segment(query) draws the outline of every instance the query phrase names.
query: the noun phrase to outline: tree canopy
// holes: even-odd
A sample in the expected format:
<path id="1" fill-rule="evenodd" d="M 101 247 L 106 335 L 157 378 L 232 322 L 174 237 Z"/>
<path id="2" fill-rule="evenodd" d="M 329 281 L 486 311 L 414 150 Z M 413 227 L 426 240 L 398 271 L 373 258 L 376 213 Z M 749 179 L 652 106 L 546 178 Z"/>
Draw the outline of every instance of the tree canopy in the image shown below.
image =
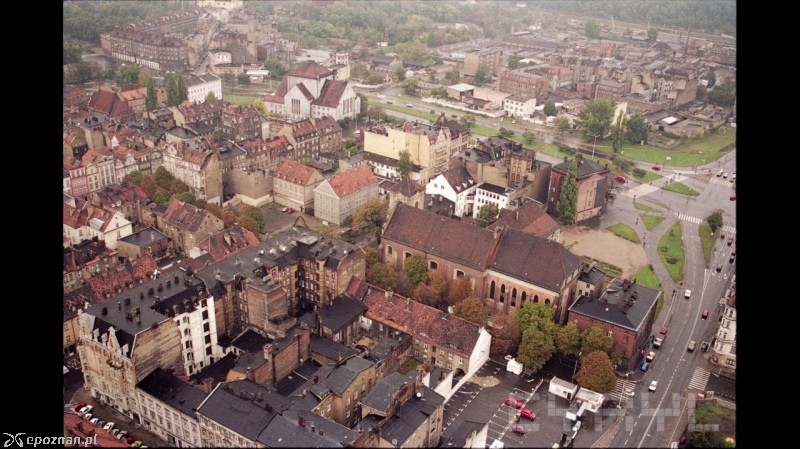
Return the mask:
<path id="1" fill-rule="evenodd" d="M 581 337 L 577 325 L 573 322 L 569 322 L 567 325 L 560 327 L 557 332 L 555 338 L 555 344 L 558 351 L 564 355 L 573 356 L 577 356 L 580 351 L 581 345 Z"/>
<path id="2" fill-rule="evenodd" d="M 584 358 L 581 368 L 576 377 L 577 383 L 582 387 L 600 393 L 608 393 L 612 391 L 616 385 L 616 377 L 610 360 L 607 354 L 603 351 L 593 351 Z"/>
<path id="3" fill-rule="evenodd" d="M 555 351 L 555 347 L 552 338 L 548 338 L 545 333 L 534 327 L 530 327 L 522 333 L 522 337 L 519 348 L 517 360 L 525 365 L 532 370 L 537 371 L 543 367 Z"/>
<path id="4" fill-rule="evenodd" d="M 369 233 L 374 234 L 380 244 L 380 236 L 383 224 L 386 222 L 388 210 L 388 202 L 377 198 L 370 198 L 361 206 L 354 211 L 352 217 L 352 224 L 354 228 L 358 228 L 360 232 Z"/>
<path id="5" fill-rule="evenodd" d="M 485 228 L 496 220 L 499 212 L 498 206 L 493 203 L 487 203 L 482 206 L 479 211 L 476 217 L 476 224 L 480 227 Z"/>
<path id="6" fill-rule="evenodd" d="M 427 261 L 424 256 L 417 254 L 418 255 L 413 255 L 405 259 L 404 263 L 403 272 L 408 278 L 411 283 L 412 289 L 421 283 L 424 283 L 428 281 L 428 274 Z"/>
<path id="7" fill-rule="evenodd" d="M 464 275 L 453 280 L 448 289 L 447 298 L 448 305 L 456 305 L 465 299 L 473 295 L 473 288 L 471 282 Z"/>
<path id="8" fill-rule="evenodd" d="M 480 63 L 477 68 L 474 77 L 475 85 L 480 86 L 490 81 L 491 81 L 492 74 L 489 66 L 485 63 Z"/>
<path id="9" fill-rule="evenodd" d="M 588 20 L 585 24 L 585 34 L 587 38 L 594 39 L 599 39 L 601 36 L 601 32 L 602 30 L 600 24 L 595 20 Z"/>
<path id="10" fill-rule="evenodd" d="M 577 182 L 577 165 L 574 158 L 570 164 L 567 173 L 562 183 L 560 195 L 556 207 L 558 217 L 562 224 L 573 224 L 577 218 L 578 183 Z"/>
<path id="11" fill-rule="evenodd" d="M 595 99 L 587 102 L 583 109 L 579 113 L 578 127 L 584 139 L 592 139 L 596 136 L 601 139 L 609 132 L 615 111 L 616 103 L 610 99 Z"/>
<path id="12" fill-rule="evenodd" d="M 548 116 L 555 116 L 557 113 L 557 109 L 554 101 L 550 100 L 547 100 L 544 105 L 543 110 L 544 113 Z"/>
<path id="13" fill-rule="evenodd" d="M 63 42 L 63 61 L 62 59 L 64 65 L 68 64 L 72 64 L 77 62 L 81 60 L 82 48 L 78 45 L 72 44 L 67 42 Z"/>
<path id="14" fill-rule="evenodd" d="M 648 137 L 648 133 L 651 127 L 651 125 L 646 119 L 643 114 L 637 112 L 625 123 L 626 130 L 625 139 L 629 142 L 634 144 L 647 143 Z"/>
<path id="15" fill-rule="evenodd" d="M 484 327 L 488 321 L 488 317 L 486 309 L 481 300 L 473 296 L 464 299 L 454 306 L 454 310 L 453 313 L 457 316 L 471 322 Z"/>
<path id="16" fill-rule="evenodd" d="M 612 364 L 618 363 L 619 359 L 619 351 L 616 349 L 613 337 L 608 335 L 606 331 L 601 327 L 597 325 L 590 325 L 581 335 L 581 351 L 584 358 L 596 351 L 601 351 L 606 353 Z"/>
<path id="17" fill-rule="evenodd" d="M 715 232 L 723 227 L 723 215 L 721 210 L 716 210 L 706 217 L 706 221 L 712 232 Z"/>
<path id="18" fill-rule="evenodd" d="M 407 150 L 401 150 L 399 153 L 399 158 L 397 170 L 400 175 L 403 179 L 407 178 L 409 174 L 413 171 L 413 164 L 411 158 L 410 152 Z"/>

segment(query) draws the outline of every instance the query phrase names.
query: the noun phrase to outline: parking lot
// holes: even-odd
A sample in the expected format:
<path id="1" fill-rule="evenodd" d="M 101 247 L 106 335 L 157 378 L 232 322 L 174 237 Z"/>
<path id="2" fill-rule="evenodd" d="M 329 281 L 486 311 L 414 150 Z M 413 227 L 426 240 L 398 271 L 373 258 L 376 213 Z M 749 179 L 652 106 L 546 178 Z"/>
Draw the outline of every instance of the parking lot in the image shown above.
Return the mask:
<path id="1" fill-rule="evenodd" d="M 548 447 L 552 444 L 560 441 L 564 432 L 564 417 L 569 404 L 567 400 L 548 393 L 549 377 L 520 375 L 506 371 L 505 366 L 490 359 L 445 405 L 444 418 L 444 437 L 448 436 L 465 420 L 488 423 L 487 446 L 499 439 L 506 447 Z M 577 447 L 590 447 L 607 430 L 624 410 L 615 408 L 623 388 L 634 388 L 634 383 L 619 381 L 618 386 L 619 392 L 610 394 L 611 402 L 596 414 L 587 412 L 574 442 Z M 518 409 L 503 403 L 510 395 L 522 402 L 520 409 L 527 408 L 537 415 L 534 421 L 521 417 L 517 422 Z M 525 431 L 521 434 L 513 432 L 513 428 L 518 423 Z"/>
<path id="2" fill-rule="evenodd" d="M 69 403 L 72 404 L 82 401 L 93 406 L 91 413 L 93 417 L 96 417 L 107 422 L 113 422 L 115 428 L 128 431 L 128 435 L 150 447 L 162 447 L 166 445 L 165 441 L 136 423 L 126 415 L 121 413 L 93 398 L 88 390 L 80 387 Z"/>

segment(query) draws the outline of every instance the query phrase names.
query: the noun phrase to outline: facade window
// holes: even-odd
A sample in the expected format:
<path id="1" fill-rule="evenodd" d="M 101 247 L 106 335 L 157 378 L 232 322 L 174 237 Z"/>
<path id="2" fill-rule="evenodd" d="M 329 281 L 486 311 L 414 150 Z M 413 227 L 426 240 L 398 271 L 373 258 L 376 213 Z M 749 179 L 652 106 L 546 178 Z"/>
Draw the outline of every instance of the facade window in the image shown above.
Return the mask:
<path id="1" fill-rule="evenodd" d="M 525 302 L 527 298 L 527 292 L 524 292 L 523 290 L 521 297 L 521 306 L 524 305 Z"/>
<path id="2" fill-rule="evenodd" d="M 538 295 L 534 295 L 533 301 L 534 303 L 538 303 L 539 302 L 539 298 Z"/>
<path id="3" fill-rule="evenodd" d="M 505 299 L 506 289 L 504 284 L 501 284 L 500 291 L 500 303 L 504 303 L 505 301 Z"/>
<path id="4" fill-rule="evenodd" d="M 207 310 L 202 312 L 202 318 L 203 320 L 207 320 L 209 319 L 209 315 Z"/>
<path id="5" fill-rule="evenodd" d="M 211 337 L 210 335 L 206 335 L 205 338 L 205 342 L 206 344 L 210 344 L 211 342 Z"/>
<path id="6" fill-rule="evenodd" d="M 463 271 L 456 269 L 455 272 L 455 278 L 459 278 L 465 276 L 465 273 Z"/>
<path id="7" fill-rule="evenodd" d="M 203 326 L 204 332 L 210 332 L 210 325 L 209 323 L 205 323 Z"/>
<path id="8" fill-rule="evenodd" d="M 404 259 L 407 259 L 413 255 L 409 252 L 404 252 Z"/>
<path id="9" fill-rule="evenodd" d="M 511 306 L 514 307 L 516 306 L 517 291 L 516 288 L 512 288 L 511 297 Z"/>
<path id="10" fill-rule="evenodd" d="M 543 302 L 547 305 L 551 304 L 550 303 L 550 299 L 545 299 L 545 302 Z"/>
<path id="11" fill-rule="evenodd" d="M 429 269 L 438 269 L 438 263 L 434 261 L 429 261 Z"/>
<path id="12" fill-rule="evenodd" d="M 495 285 L 496 285 L 494 280 L 493 279 L 490 283 L 489 296 L 489 298 L 494 300 L 495 298 Z"/>

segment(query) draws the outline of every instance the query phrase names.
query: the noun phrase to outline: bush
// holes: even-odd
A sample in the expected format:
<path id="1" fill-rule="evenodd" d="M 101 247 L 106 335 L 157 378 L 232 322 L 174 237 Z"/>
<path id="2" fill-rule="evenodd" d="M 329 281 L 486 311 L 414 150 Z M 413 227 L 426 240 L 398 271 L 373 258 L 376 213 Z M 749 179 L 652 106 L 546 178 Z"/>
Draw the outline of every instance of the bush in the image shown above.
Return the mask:
<path id="1" fill-rule="evenodd" d="M 564 153 L 568 155 L 574 155 L 576 154 L 576 150 L 574 148 L 564 147 L 559 147 L 559 150 Z"/>
<path id="2" fill-rule="evenodd" d="M 628 160 L 621 157 L 615 157 L 612 161 L 613 164 L 623 171 L 628 171 L 632 165 Z"/>
<path id="3" fill-rule="evenodd" d="M 675 264 L 678 262 L 678 258 L 674 257 L 675 256 L 671 256 L 666 258 L 667 263 L 671 264 Z"/>
<path id="4" fill-rule="evenodd" d="M 638 168 L 634 168 L 632 174 L 636 177 L 641 177 L 645 176 L 646 173 L 647 172 L 642 169 Z"/>

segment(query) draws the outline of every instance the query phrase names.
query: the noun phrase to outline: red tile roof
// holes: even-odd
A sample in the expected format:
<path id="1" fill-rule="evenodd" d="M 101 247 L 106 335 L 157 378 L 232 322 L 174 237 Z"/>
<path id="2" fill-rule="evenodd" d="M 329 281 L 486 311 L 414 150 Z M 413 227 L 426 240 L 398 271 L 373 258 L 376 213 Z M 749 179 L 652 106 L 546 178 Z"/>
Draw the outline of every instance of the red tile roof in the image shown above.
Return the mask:
<path id="1" fill-rule="evenodd" d="M 196 245 L 201 249 L 207 251 L 211 256 L 215 262 L 232 255 L 247 247 L 255 245 L 259 243 L 259 239 L 252 232 L 237 225 L 221 231 L 216 232 Z"/>
<path id="2" fill-rule="evenodd" d="M 98 219 L 102 224 L 99 231 L 105 231 L 112 218 L 114 217 L 114 213 L 101 208 L 94 206 L 87 202 L 80 200 L 76 200 L 76 207 L 73 207 L 66 203 L 63 203 L 63 224 L 75 229 L 79 229 L 83 226 L 88 226 L 91 219 Z"/>
<path id="3" fill-rule="evenodd" d="M 287 159 L 283 159 L 276 169 L 273 176 L 291 183 L 306 186 L 316 170 L 312 167 L 303 164 L 293 160 Z"/>
<path id="4" fill-rule="evenodd" d="M 395 328 L 412 335 L 417 339 L 466 357 L 471 355 L 479 336 L 480 326 L 443 311 L 394 294 L 386 295 L 386 291 L 371 285 L 363 301 L 368 309 L 364 316 L 390 327 Z"/>
<path id="5" fill-rule="evenodd" d="M 347 86 L 347 82 L 329 79 L 325 81 L 319 96 L 312 104 L 323 107 L 334 108 L 338 107 L 341 98 Z"/>
<path id="6" fill-rule="evenodd" d="M 288 74 L 290 76 L 305 78 L 310 79 L 315 79 L 327 76 L 332 75 L 332 71 L 329 69 L 313 61 L 309 61 L 304 65 L 300 66 Z"/>
<path id="7" fill-rule="evenodd" d="M 197 148 L 187 145 L 182 142 L 180 142 L 173 144 L 176 150 L 176 155 L 183 160 L 197 165 L 201 167 L 212 157 L 213 153 L 211 152 L 204 152 Z"/>
<path id="8" fill-rule="evenodd" d="M 296 141 L 302 141 L 311 138 L 318 137 L 318 132 L 311 120 L 307 118 L 296 122 L 291 125 L 292 133 Z"/>
<path id="9" fill-rule="evenodd" d="M 166 223 L 180 229 L 184 229 L 192 232 L 196 232 L 207 216 L 212 215 L 208 212 L 200 209 L 190 204 L 185 203 L 176 199 L 173 199 L 164 214 L 163 218 Z"/>
<path id="10" fill-rule="evenodd" d="M 112 117 L 122 117 L 130 114 L 131 112 L 126 103 L 117 93 L 103 90 L 98 90 L 92 94 L 88 105 L 89 109 L 99 112 L 107 114 Z"/>
<path id="11" fill-rule="evenodd" d="M 338 197 L 341 198 L 361 189 L 373 185 L 377 185 L 379 181 L 367 165 L 361 165 L 331 176 L 328 180 L 332 188 Z"/>
<path id="12" fill-rule="evenodd" d="M 155 278 L 155 273 L 158 267 L 153 258 L 149 255 L 143 255 L 131 263 L 126 263 L 108 271 L 104 274 L 100 274 L 92 277 L 87 280 L 87 284 L 92 295 L 96 303 L 102 303 L 138 286 L 143 283 Z"/>
<path id="13" fill-rule="evenodd" d="M 507 226 L 535 236 L 546 238 L 556 230 L 559 226 L 557 222 L 551 217 L 536 203 L 531 202 L 526 204 L 514 211 L 506 209 L 501 210 L 500 215 L 500 219 L 491 225 L 490 228 L 497 226 Z"/>
<path id="14" fill-rule="evenodd" d="M 314 120 L 314 124 L 319 134 L 328 134 L 332 133 L 341 132 L 342 130 L 337 121 L 330 115 L 325 116 Z"/>

